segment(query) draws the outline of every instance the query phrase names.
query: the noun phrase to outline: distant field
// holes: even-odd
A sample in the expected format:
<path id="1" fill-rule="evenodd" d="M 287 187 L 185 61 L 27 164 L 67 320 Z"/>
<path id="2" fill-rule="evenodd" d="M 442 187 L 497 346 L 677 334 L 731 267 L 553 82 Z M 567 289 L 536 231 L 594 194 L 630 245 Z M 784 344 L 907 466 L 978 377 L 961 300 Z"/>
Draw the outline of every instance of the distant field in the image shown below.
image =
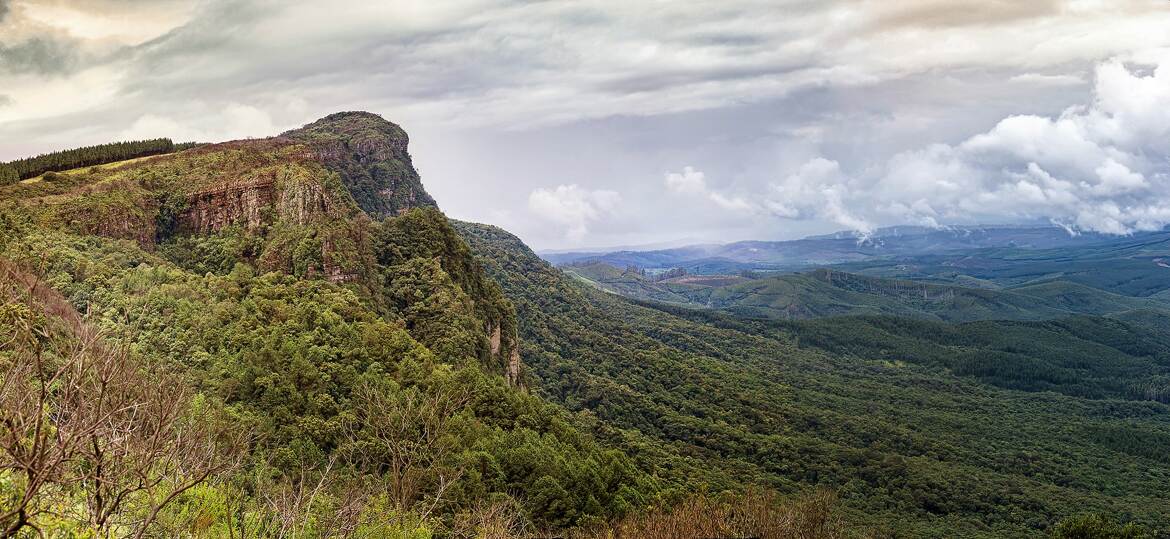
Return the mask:
<path id="1" fill-rule="evenodd" d="M 82 167 L 60 171 L 54 171 L 55 174 L 60 174 L 75 175 L 96 168 L 102 170 L 114 169 L 129 165 L 134 163 L 146 161 L 165 156 L 178 152 L 170 152 L 172 153 L 154 155 L 135 158 L 98 165 Z M 19 183 L 28 184 L 36 183 L 43 180 L 45 174 L 23 180 Z"/>
<path id="2" fill-rule="evenodd" d="M 689 275 L 670 279 L 662 282 L 681 284 L 688 284 L 717 287 L 730 285 L 748 281 L 749 279 L 740 276 L 732 275 Z"/>

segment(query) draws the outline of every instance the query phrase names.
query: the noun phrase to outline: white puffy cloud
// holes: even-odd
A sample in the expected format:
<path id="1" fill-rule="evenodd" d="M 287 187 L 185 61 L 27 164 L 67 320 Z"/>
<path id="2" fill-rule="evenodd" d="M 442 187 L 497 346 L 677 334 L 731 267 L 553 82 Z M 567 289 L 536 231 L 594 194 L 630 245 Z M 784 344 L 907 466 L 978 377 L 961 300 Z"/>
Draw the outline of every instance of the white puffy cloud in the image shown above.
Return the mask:
<path id="1" fill-rule="evenodd" d="M 681 173 L 670 172 L 665 175 L 665 185 L 671 191 L 678 194 L 689 195 L 701 195 L 707 193 L 707 187 L 705 179 L 705 174 L 701 171 L 696 170 L 687 165 Z"/>
<path id="2" fill-rule="evenodd" d="M 664 183 L 668 190 L 675 194 L 692 197 L 698 197 L 708 200 L 716 206 L 729 211 L 748 213 L 753 213 L 759 210 L 758 206 L 739 196 L 732 196 L 712 190 L 707 185 L 704 173 L 689 166 L 685 166 L 682 172 L 669 172 L 665 174 Z"/>
<path id="3" fill-rule="evenodd" d="M 574 243 L 580 243 L 588 232 L 589 224 L 613 212 L 621 200 L 619 193 L 609 190 L 590 190 L 582 188 L 575 184 L 557 186 L 551 189 L 540 188 L 531 192 L 528 198 L 528 206 L 531 212 L 542 219 L 563 228 L 565 238 Z"/>
<path id="4" fill-rule="evenodd" d="M 765 206 L 773 215 L 791 219 L 808 219 L 819 218 L 859 232 L 864 235 L 872 232 L 872 226 L 864 219 L 854 214 L 848 207 L 853 193 L 853 188 L 850 181 L 842 172 L 838 162 L 818 157 L 803 164 L 797 172 L 772 185 L 770 193 L 765 198 Z"/>
<path id="5" fill-rule="evenodd" d="M 820 218 L 866 233 L 876 224 L 916 223 L 935 225 L 961 221 L 996 222 L 1030 219 L 1046 219 L 1079 229 L 1119 234 L 1158 229 L 1170 224 L 1170 106 L 1170 51 L 1162 50 L 1109 60 L 1097 67 L 1092 102 L 1070 108 L 1058 116 L 1017 115 L 1003 119 L 992 128 L 955 145 L 937 144 L 896 154 L 875 171 L 863 171 L 854 177 L 843 174 L 837 162 L 821 158 L 812 159 L 784 180 L 774 183 L 767 205 L 774 215 L 786 218 Z M 1154 63 L 1146 69 L 1132 64 L 1138 59 Z"/>

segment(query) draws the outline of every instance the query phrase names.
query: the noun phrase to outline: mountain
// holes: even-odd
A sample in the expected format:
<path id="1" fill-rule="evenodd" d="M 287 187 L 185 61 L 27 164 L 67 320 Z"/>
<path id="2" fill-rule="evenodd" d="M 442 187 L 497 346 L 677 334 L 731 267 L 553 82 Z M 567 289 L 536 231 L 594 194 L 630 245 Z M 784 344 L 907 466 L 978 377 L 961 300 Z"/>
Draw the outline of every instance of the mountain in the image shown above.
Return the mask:
<path id="1" fill-rule="evenodd" d="M 969 282 L 991 287 L 1016 287 L 1056 280 L 1068 281 L 1126 296 L 1145 297 L 1155 296 L 1170 287 L 1170 235 L 1167 231 L 1132 236 L 1114 237 L 1106 241 L 1060 248 L 1025 249 L 1016 247 L 961 250 L 948 253 L 917 253 L 836 265 L 841 270 L 877 276 L 940 282 Z"/>
<path id="2" fill-rule="evenodd" d="M 1026 249 L 1059 248 L 1108 242 L 1109 236 L 1095 233 L 1072 235 L 1065 229 L 1054 226 L 993 226 L 967 227 L 958 226 L 938 229 L 921 227 L 893 227 L 880 229 L 865 238 L 845 232 L 788 241 L 742 241 L 719 245 L 696 245 L 670 249 L 639 251 L 626 250 L 614 252 L 551 253 L 544 255 L 550 262 L 559 265 L 583 261 L 601 261 L 617 267 L 634 266 L 645 268 L 683 268 L 693 273 L 736 273 L 743 270 L 796 270 L 825 265 L 855 262 L 900 255 L 944 252 L 996 247 L 1014 247 Z"/>
<path id="3" fill-rule="evenodd" d="M 28 161 L 44 169 L 0 188 L 0 536 L 261 537 L 615 537 L 698 529 L 691 535 L 741 537 L 1031 537 L 1105 515 L 1157 533 L 1167 520 L 1170 430 L 1170 346 L 1154 236 L 1119 245 L 1046 243 L 987 248 L 1007 235 L 1045 237 L 1048 232 L 996 232 L 990 240 L 936 239 L 929 230 L 896 235 L 906 264 L 847 238 L 810 239 L 805 252 L 779 251 L 803 265 L 844 257 L 864 265 L 844 274 L 836 267 L 794 276 L 713 271 L 742 263 L 692 250 L 695 272 L 585 262 L 558 270 L 502 228 L 448 220 L 423 188 L 401 127 L 370 113 L 348 111 L 269 138 L 190 146 L 161 141 L 105 145 Z M 811 319 L 783 320 L 760 316 L 796 304 Z M 725 251 L 743 259 L 759 247 L 747 243 Z M 645 256 L 666 262 L 687 249 Z M 1029 319 L 961 321 L 1007 314 Z M 931 253 L 942 242 L 966 247 Z M 1095 274 L 1115 263 L 1125 271 Z"/>
<path id="4" fill-rule="evenodd" d="M 408 136 L 401 127 L 368 112 L 344 112 L 330 115 L 301 128 L 285 132 L 281 137 L 305 143 L 314 157 L 329 169 L 339 174 L 343 184 L 361 209 L 376 218 L 401 214 L 413 207 L 436 207 L 435 202 L 425 190 L 407 152 Z"/>
<path id="5" fill-rule="evenodd" d="M 55 533 L 98 534 L 317 536 L 346 534 L 419 537 L 494 526 L 517 530 L 559 530 L 609 521 L 656 503 L 664 489 L 652 470 L 637 468 L 625 453 L 595 441 L 567 411 L 526 392 L 514 308 L 423 189 L 411 165 L 402 129 L 369 113 L 341 113 L 273 138 L 212 144 L 150 157 L 49 174 L 0 188 L 0 360 L 5 367 L 0 385 L 0 530 L 21 537 L 47 527 Z M 67 515 L 46 512 L 60 506 L 77 507 Z"/>

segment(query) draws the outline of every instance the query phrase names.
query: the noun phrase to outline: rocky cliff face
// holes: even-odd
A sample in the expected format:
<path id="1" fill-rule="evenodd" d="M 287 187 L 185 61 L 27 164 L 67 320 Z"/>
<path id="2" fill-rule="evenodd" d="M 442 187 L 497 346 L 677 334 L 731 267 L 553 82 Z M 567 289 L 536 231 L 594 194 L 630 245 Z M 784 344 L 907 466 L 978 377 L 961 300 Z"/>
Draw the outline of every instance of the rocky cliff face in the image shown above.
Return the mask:
<path id="1" fill-rule="evenodd" d="M 514 310 L 507 315 L 512 318 L 488 322 L 488 328 L 491 360 L 496 364 L 503 365 L 505 378 L 511 386 L 521 386 L 521 358 L 519 348 L 519 339 L 515 330 Z M 503 332 L 503 326 L 509 326 L 511 330 L 505 339 Z"/>
<path id="2" fill-rule="evenodd" d="M 334 114 L 295 130 L 284 133 L 282 137 L 307 144 L 313 156 L 331 171 L 337 172 L 359 206 L 374 218 L 399 215 L 414 207 L 436 207 L 436 203 L 424 189 L 407 150 L 408 136 L 402 128 L 372 113 L 360 112 L 347 112 Z"/>
<path id="3" fill-rule="evenodd" d="M 335 209 L 342 204 L 333 199 L 320 182 L 298 181 L 289 177 L 281 178 L 277 173 L 261 179 L 198 190 L 189 195 L 185 211 L 178 218 L 179 229 L 184 232 L 195 233 L 211 233 L 232 225 L 239 225 L 249 231 L 257 231 L 278 219 L 297 225 L 308 225 L 313 221 L 335 213 Z"/>
<path id="4" fill-rule="evenodd" d="M 177 218 L 180 231 L 192 233 L 211 233 L 235 224 L 239 224 L 249 231 L 258 231 L 271 217 L 271 213 L 266 211 L 273 203 L 277 196 L 274 181 L 256 182 L 248 184 L 224 186 L 196 192 L 189 197 L 187 209 Z"/>

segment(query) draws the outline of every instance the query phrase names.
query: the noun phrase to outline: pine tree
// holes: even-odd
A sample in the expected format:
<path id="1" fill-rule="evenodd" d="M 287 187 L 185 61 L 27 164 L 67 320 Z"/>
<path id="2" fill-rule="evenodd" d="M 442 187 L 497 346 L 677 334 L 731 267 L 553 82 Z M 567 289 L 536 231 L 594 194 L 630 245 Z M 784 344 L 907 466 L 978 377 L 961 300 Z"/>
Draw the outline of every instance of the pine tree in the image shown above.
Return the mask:
<path id="1" fill-rule="evenodd" d="M 13 182 L 10 178 L 10 174 L 2 169 L 12 170 L 18 179 L 32 178 L 53 171 L 61 171 L 104 164 L 131 159 L 173 152 L 177 146 L 169 139 L 162 138 L 138 141 L 120 142 L 60 151 L 12 161 L 0 167 L 0 186 Z"/>
<path id="2" fill-rule="evenodd" d="M 0 163 L 0 186 L 3 186 L 13 184 L 19 181 L 19 176 L 15 169 L 5 164 Z"/>

